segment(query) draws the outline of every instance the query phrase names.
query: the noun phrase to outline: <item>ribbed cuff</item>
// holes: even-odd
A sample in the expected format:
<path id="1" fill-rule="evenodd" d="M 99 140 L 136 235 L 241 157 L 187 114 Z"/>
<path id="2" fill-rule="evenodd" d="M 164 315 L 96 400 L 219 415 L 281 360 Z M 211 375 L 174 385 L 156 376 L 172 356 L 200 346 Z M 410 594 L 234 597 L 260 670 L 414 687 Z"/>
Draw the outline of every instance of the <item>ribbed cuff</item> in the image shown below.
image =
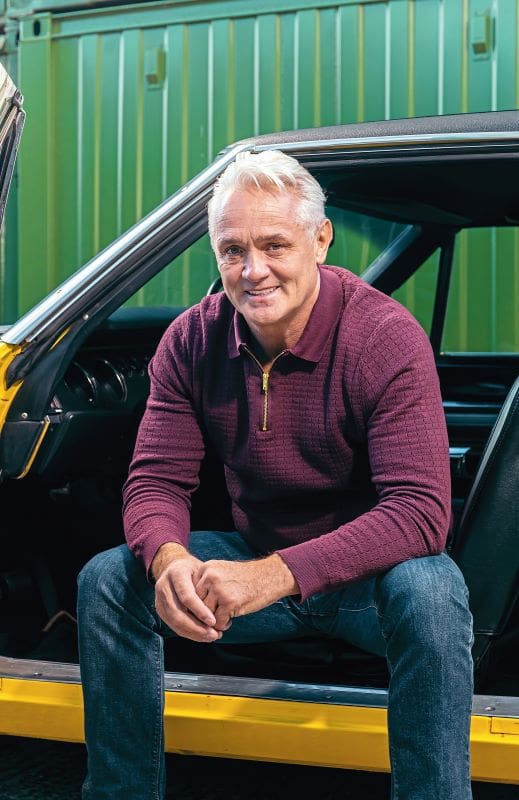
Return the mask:
<path id="1" fill-rule="evenodd" d="M 300 602 L 304 601 L 314 594 L 325 590 L 328 583 L 328 579 L 326 574 L 323 570 L 323 566 L 313 546 L 314 540 L 304 542 L 276 551 L 291 571 L 295 578 L 300 588 Z"/>

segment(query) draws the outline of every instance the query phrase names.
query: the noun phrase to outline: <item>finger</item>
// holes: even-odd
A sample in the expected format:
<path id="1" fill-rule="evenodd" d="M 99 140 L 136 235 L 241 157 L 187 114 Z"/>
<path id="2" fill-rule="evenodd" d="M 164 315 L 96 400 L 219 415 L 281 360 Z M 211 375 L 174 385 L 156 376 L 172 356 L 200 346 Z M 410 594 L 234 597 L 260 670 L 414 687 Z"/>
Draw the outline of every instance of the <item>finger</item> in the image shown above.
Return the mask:
<path id="1" fill-rule="evenodd" d="M 208 607 L 214 612 L 218 604 L 218 600 L 221 590 L 221 576 L 214 574 L 213 562 L 205 562 L 197 573 L 193 577 L 193 583 L 197 595 L 204 603 Z"/>
<path id="2" fill-rule="evenodd" d="M 221 637 L 221 633 L 212 626 L 205 625 L 196 617 L 183 606 L 174 592 L 164 592 L 156 595 L 156 609 L 158 614 L 171 629 L 180 636 L 199 642 L 208 642 L 215 641 Z"/>
<path id="3" fill-rule="evenodd" d="M 221 637 L 221 632 L 216 629 L 216 626 L 209 626 L 205 625 L 187 609 L 174 596 L 173 601 L 173 614 L 178 633 L 184 637 L 195 641 L 208 642 L 215 641 Z"/>
<path id="4" fill-rule="evenodd" d="M 229 622 L 230 618 L 229 614 L 226 610 L 225 606 L 222 602 L 217 593 L 211 589 L 205 589 L 204 592 L 203 603 L 213 612 L 215 619 L 215 623 L 214 627 L 219 630 L 227 630 L 230 626 Z"/>
<path id="5" fill-rule="evenodd" d="M 196 589 L 197 595 L 214 614 L 216 621 L 215 627 L 219 630 L 225 631 L 229 629 L 234 612 L 234 605 L 226 595 L 227 590 L 225 585 L 220 581 L 215 581 L 215 577 L 212 571 L 211 564 L 206 563 L 203 570 L 199 574 Z"/>
<path id="6" fill-rule="evenodd" d="M 227 615 L 224 617 L 217 617 L 217 621 L 214 629 L 221 633 L 225 632 L 231 628 L 232 624 L 232 619 Z"/>
<path id="7" fill-rule="evenodd" d="M 216 595 L 212 591 L 208 590 L 205 595 L 205 596 L 201 598 L 205 606 L 211 611 L 214 617 L 218 604 L 218 600 Z"/>
<path id="8" fill-rule="evenodd" d="M 207 598 L 209 594 L 209 588 L 200 583 L 197 585 L 195 585 L 195 590 L 198 597 L 207 605 Z"/>
<path id="9" fill-rule="evenodd" d="M 213 611 L 198 595 L 193 584 L 192 580 L 184 578 L 176 581 L 174 591 L 181 605 L 190 612 L 195 617 L 206 626 L 215 626 L 215 617 Z"/>
<path id="10" fill-rule="evenodd" d="M 215 611 L 215 616 L 216 622 L 214 627 L 218 630 L 223 631 L 228 630 L 232 624 L 232 620 L 233 616 L 228 606 L 222 605 L 217 605 Z"/>
<path id="11" fill-rule="evenodd" d="M 188 608 L 168 581 L 158 580 L 155 592 L 155 606 L 159 615 L 170 628 L 180 636 L 184 636 L 195 641 L 212 641 L 216 638 L 214 624 L 214 615 L 205 607 L 205 619 L 210 619 L 213 624 L 208 624 L 203 621 Z"/>

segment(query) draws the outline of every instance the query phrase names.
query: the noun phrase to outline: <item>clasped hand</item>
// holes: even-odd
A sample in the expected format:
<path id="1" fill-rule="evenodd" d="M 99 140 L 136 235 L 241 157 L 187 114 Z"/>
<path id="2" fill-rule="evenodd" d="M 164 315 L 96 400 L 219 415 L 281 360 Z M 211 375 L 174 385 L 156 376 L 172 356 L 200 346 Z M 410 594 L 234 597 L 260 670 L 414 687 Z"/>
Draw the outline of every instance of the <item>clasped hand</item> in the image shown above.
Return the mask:
<path id="1" fill-rule="evenodd" d="M 299 591 L 291 572 L 279 556 L 273 555 L 256 561 L 236 561 L 212 560 L 204 563 L 186 552 L 184 556 L 171 561 L 162 571 L 156 583 L 155 604 L 157 612 L 164 621 L 177 635 L 199 642 L 210 642 L 218 640 L 231 625 L 235 617 L 261 610 L 282 597 Z"/>

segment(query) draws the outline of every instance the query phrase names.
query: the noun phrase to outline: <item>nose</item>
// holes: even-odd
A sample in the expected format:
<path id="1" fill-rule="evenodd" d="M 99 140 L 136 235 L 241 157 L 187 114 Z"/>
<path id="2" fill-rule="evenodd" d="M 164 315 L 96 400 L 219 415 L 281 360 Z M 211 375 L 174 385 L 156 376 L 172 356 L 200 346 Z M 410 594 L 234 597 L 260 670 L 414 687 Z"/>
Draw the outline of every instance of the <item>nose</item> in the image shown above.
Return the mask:
<path id="1" fill-rule="evenodd" d="M 267 258 L 265 254 L 256 248 L 251 248 L 247 252 L 244 262 L 242 274 L 243 278 L 252 283 L 258 283 L 269 274 L 269 270 L 267 262 Z"/>

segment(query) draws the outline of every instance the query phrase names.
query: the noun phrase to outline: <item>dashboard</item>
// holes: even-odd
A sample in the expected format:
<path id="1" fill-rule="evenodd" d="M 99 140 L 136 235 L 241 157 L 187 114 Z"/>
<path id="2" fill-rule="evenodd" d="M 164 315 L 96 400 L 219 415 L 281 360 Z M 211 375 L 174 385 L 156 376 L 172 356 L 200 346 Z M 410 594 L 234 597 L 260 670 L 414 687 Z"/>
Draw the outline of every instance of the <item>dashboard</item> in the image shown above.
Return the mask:
<path id="1" fill-rule="evenodd" d="M 46 483 L 56 485 L 76 478 L 105 472 L 118 477 L 126 474 L 140 420 L 149 390 L 148 364 L 166 328 L 183 310 L 174 308 L 148 309 L 121 309 L 100 326 L 77 353 L 57 386 L 48 411 L 49 427 L 32 472 L 44 478 Z"/>

